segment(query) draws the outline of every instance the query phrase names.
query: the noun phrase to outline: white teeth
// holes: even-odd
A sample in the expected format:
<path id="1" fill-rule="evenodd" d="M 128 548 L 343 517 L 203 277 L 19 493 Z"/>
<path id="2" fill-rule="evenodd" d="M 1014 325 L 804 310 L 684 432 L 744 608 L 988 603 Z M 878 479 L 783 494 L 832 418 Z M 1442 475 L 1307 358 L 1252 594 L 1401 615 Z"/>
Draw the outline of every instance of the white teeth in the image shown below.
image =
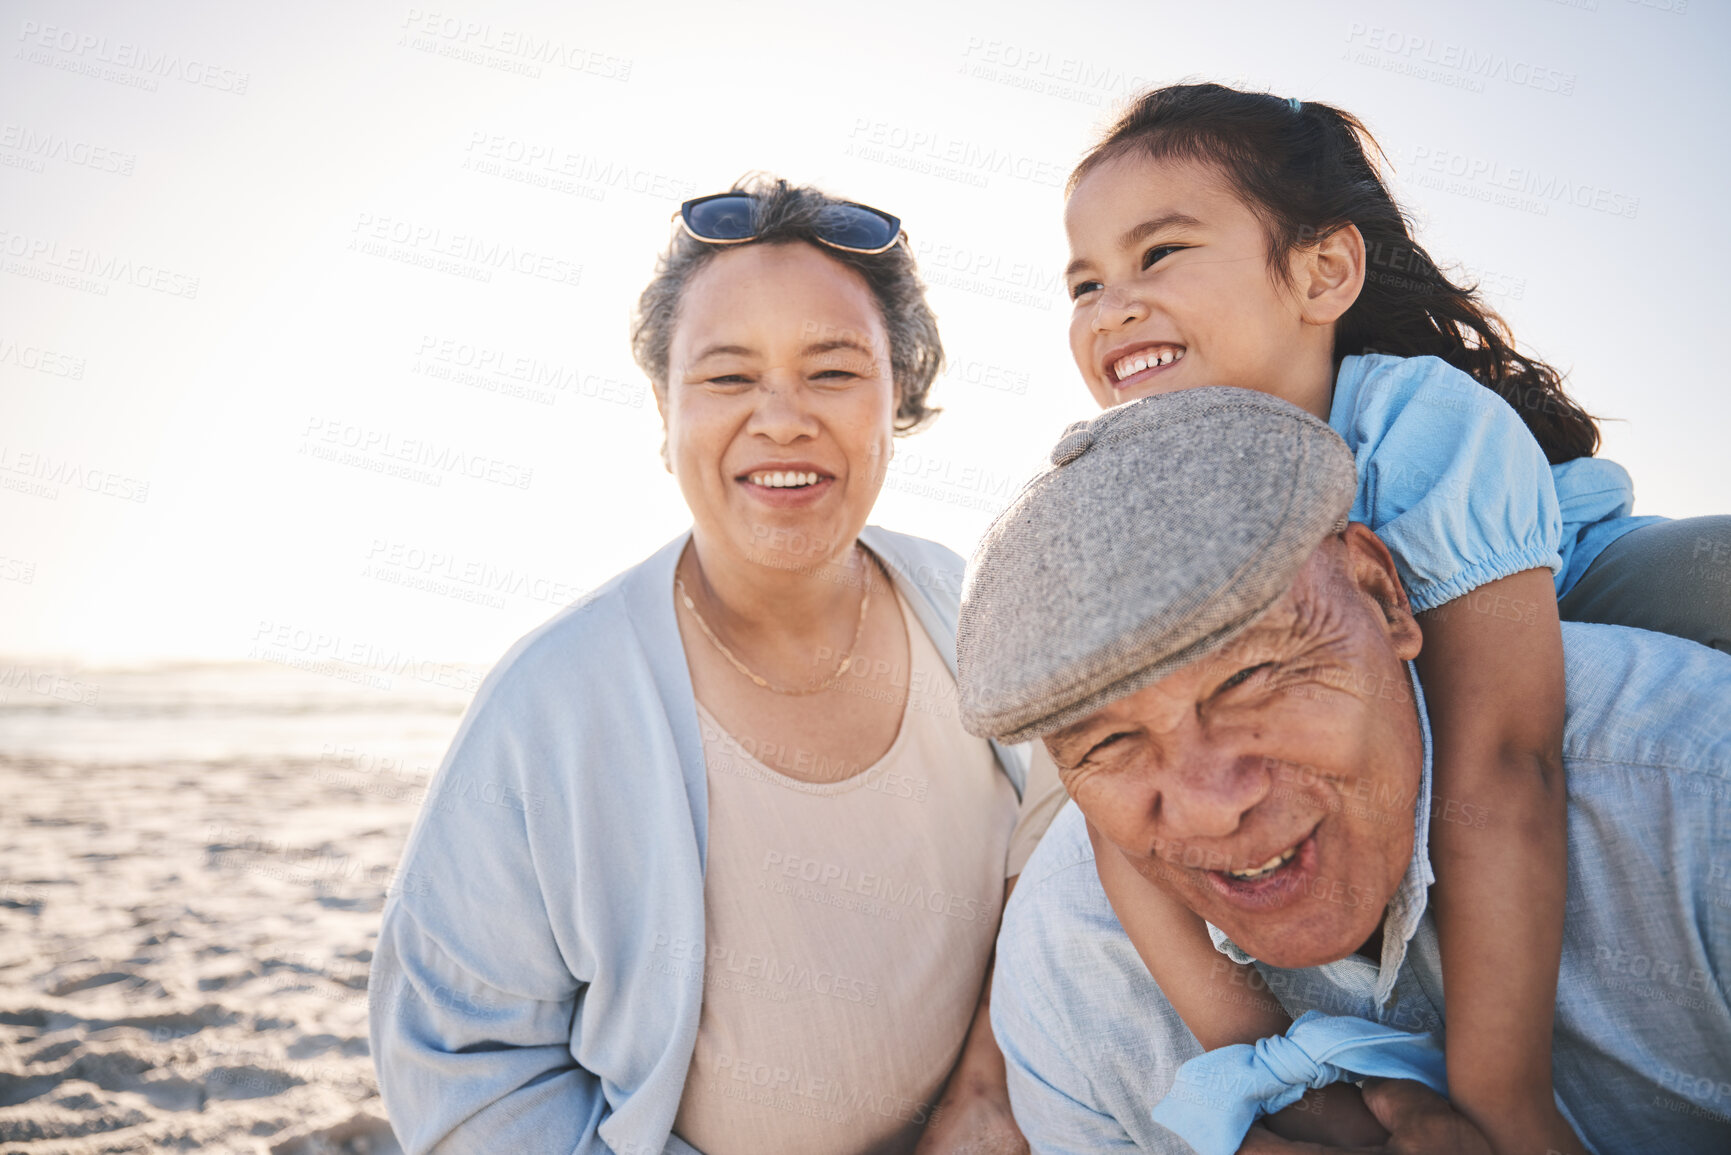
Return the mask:
<path id="1" fill-rule="evenodd" d="M 815 472 L 770 471 L 751 474 L 747 477 L 752 483 L 760 486 L 774 488 L 787 488 L 814 485 L 819 481 L 819 475 Z"/>
<path id="2" fill-rule="evenodd" d="M 1228 870 L 1224 872 L 1230 877 L 1239 880 L 1248 880 L 1262 877 L 1283 865 L 1296 855 L 1298 847 L 1294 846 L 1275 856 L 1260 866 L 1250 870 L 1238 871 Z"/>
<path id="3" fill-rule="evenodd" d="M 1167 346 L 1156 350 L 1146 350 L 1127 356 L 1116 363 L 1113 367 L 1114 374 L 1119 381 L 1152 366 L 1163 366 L 1182 359 L 1186 351 L 1179 347 Z"/>

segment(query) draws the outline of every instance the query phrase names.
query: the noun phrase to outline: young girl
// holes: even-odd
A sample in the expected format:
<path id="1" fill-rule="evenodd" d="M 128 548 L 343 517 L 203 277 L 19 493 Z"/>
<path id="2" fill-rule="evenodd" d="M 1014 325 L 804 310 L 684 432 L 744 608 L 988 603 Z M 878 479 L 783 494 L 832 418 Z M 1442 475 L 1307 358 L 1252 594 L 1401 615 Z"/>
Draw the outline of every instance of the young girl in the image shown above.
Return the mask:
<path id="1" fill-rule="evenodd" d="M 1233 385 L 1275 394 L 1330 422 L 1355 451 L 1361 476 L 1352 518 L 1367 524 L 1389 545 L 1425 632 L 1419 664 L 1435 740 L 1430 856 L 1438 881 L 1431 894 L 1448 994 L 1446 1049 L 1452 1102 L 1482 1129 L 1498 1153 L 1584 1150 L 1552 1098 L 1550 1044 L 1566 890 L 1566 801 L 1561 762 L 1564 697 L 1559 605 L 1566 616 L 1663 630 L 1731 650 L 1731 569 L 1699 558 L 1731 558 L 1731 516 L 1680 521 L 1631 517 L 1632 488 L 1620 466 L 1591 456 L 1599 444 L 1595 421 L 1565 395 L 1556 369 L 1517 352 L 1505 324 L 1468 289 L 1453 284 L 1415 241 L 1368 154 L 1376 145 L 1358 120 L 1335 108 L 1209 85 L 1179 85 L 1144 95 L 1074 170 L 1067 209 L 1072 354 L 1101 406 L 1197 385 Z M 1091 829 L 1102 884 L 1150 972 L 1206 1049 L 1283 1032 L 1289 1020 L 1277 1002 L 1245 1005 L 1246 982 L 1213 947 L 1205 923 L 1147 879 L 1159 864 L 1127 857 Z M 1353 1093 L 1330 1093 L 1315 1113 L 1282 1112 L 1269 1123 L 1289 1136 L 1366 1143 L 1382 1133 Z"/>

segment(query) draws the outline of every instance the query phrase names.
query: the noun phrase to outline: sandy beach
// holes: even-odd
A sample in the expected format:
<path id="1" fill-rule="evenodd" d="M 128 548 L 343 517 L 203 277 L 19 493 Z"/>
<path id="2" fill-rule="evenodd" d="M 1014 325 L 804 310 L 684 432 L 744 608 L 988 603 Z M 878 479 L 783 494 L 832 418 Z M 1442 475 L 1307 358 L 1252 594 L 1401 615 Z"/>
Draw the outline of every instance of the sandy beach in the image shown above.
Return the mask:
<path id="1" fill-rule="evenodd" d="M 52 1155 L 197 1150 L 255 1155 L 381 1155 L 398 1151 L 377 1092 L 367 1044 L 367 977 L 377 925 L 399 855 L 431 774 L 466 704 L 460 694 L 397 677 L 389 686 L 270 665 L 181 666 L 139 671 L 83 671 L 0 661 L 0 1095 L 0 1155 Z"/>

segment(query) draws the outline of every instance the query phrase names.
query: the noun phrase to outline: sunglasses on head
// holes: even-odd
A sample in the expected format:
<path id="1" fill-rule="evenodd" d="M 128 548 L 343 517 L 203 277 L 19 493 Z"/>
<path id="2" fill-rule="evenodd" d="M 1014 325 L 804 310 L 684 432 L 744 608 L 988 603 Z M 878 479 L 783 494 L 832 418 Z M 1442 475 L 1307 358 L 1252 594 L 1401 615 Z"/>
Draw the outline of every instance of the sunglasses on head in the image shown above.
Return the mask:
<path id="1" fill-rule="evenodd" d="M 839 202 L 823 208 L 813 232 L 818 241 L 837 250 L 866 255 L 882 254 L 907 237 L 898 218 L 875 208 L 852 202 Z M 699 241 L 711 244 L 732 244 L 752 241 L 759 235 L 756 198 L 749 193 L 726 192 L 685 201 L 677 214 L 686 232 Z"/>

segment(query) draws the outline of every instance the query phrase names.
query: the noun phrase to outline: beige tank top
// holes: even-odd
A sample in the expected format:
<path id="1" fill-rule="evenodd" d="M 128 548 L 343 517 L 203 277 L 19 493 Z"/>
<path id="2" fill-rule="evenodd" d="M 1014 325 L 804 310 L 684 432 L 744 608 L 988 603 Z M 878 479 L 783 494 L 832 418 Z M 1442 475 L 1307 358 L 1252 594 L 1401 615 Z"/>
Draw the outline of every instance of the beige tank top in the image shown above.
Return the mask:
<path id="1" fill-rule="evenodd" d="M 967 735 L 957 720 L 955 682 L 929 638 L 898 595 L 910 643 L 909 698 L 896 739 L 880 761 L 841 781 L 813 784 L 778 773 L 771 765 L 785 752 L 748 751 L 699 704 L 709 791 L 705 982 L 696 1047 L 675 1123 L 676 1133 L 707 1155 L 849 1155 L 912 1151 L 962 1047 L 976 1006 L 1001 913 L 1007 860 L 1018 815 L 1018 798 L 985 741 Z"/>

